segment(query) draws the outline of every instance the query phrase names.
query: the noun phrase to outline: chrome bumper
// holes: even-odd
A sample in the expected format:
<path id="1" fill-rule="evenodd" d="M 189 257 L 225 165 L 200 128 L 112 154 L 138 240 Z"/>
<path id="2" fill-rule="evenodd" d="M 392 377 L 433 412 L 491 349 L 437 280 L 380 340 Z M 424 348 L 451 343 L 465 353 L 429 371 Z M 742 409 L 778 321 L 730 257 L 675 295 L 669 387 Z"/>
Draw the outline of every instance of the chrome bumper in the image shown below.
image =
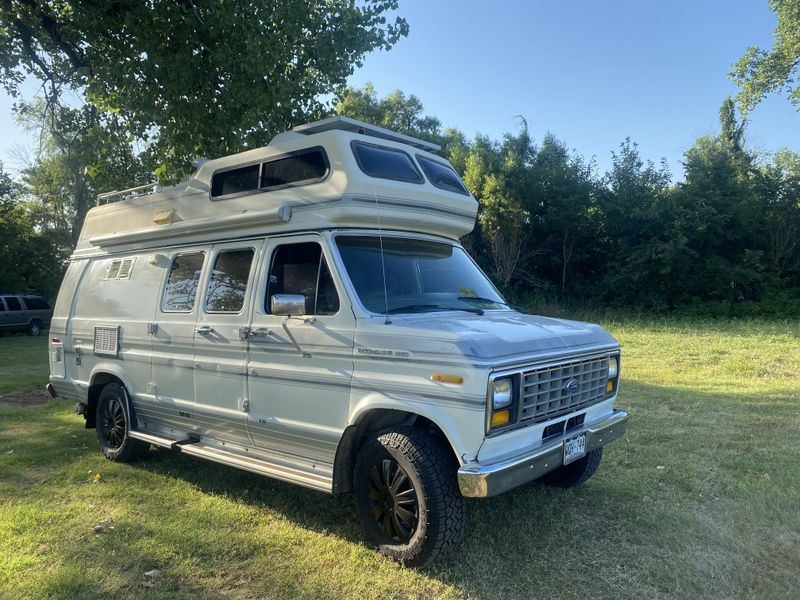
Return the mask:
<path id="1" fill-rule="evenodd" d="M 563 464 L 564 446 L 564 437 L 557 441 L 541 447 L 532 452 L 510 458 L 499 462 L 486 465 L 474 462 L 462 466 L 458 471 L 458 482 L 462 495 L 468 497 L 487 497 L 496 495 L 539 478 Z M 565 438 L 569 439 L 586 431 L 587 452 L 594 450 L 622 436 L 626 429 L 629 416 L 625 411 L 615 410 L 614 414 L 605 420 L 571 432 Z"/>

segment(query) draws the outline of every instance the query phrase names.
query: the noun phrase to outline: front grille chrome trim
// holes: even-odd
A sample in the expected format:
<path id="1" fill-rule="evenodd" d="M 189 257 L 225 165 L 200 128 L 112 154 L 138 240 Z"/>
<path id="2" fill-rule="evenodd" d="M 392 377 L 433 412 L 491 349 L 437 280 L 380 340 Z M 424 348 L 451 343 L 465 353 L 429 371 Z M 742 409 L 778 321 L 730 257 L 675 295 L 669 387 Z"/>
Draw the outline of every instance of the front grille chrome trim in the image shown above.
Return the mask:
<path id="1" fill-rule="evenodd" d="M 518 423 L 540 423 L 590 406 L 607 398 L 606 387 L 608 380 L 608 370 L 609 354 L 601 357 L 586 358 L 570 361 L 553 366 L 523 371 L 520 408 L 518 412 Z M 572 391 L 567 389 L 567 383 L 577 381 L 578 390 Z"/>
<path id="2" fill-rule="evenodd" d="M 619 361 L 619 347 L 608 350 L 564 357 L 557 360 L 539 362 L 494 372 L 490 376 L 487 396 L 486 427 L 487 436 L 500 435 L 509 431 L 549 421 L 587 408 L 613 397 L 616 387 L 612 393 L 607 392 L 609 359 L 616 356 Z M 511 378 L 515 386 L 514 416 L 508 426 L 492 430 L 490 424 L 492 410 L 491 405 L 492 382 L 501 378 Z M 578 389 L 571 391 L 565 389 L 566 383 L 573 378 L 578 381 Z"/>

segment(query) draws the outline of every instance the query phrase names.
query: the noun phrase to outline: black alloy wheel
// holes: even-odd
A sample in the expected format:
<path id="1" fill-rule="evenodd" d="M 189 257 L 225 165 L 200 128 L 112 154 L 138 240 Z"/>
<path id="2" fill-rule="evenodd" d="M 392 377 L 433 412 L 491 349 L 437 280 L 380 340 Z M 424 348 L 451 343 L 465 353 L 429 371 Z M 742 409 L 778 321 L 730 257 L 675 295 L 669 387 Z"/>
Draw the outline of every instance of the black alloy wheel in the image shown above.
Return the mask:
<path id="1" fill-rule="evenodd" d="M 116 450 L 121 447 L 125 438 L 126 422 L 122 400 L 118 397 L 111 397 L 104 405 L 102 419 L 103 434 L 107 448 Z"/>
<path id="2" fill-rule="evenodd" d="M 369 435 L 357 453 L 353 479 L 353 488 L 359 517 L 366 533 L 382 554 L 409 566 L 421 567 L 452 551 L 461 539 L 465 523 L 465 504 L 459 490 L 456 475 L 458 463 L 445 438 L 434 428 L 426 426 L 399 426 Z"/>
<path id="3" fill-rule="evenodd" d="M 111 382 L 104 386 L 97 401 L 96 424 L 96 431 L 99 444 L 104 455 L 110 460 L 118 462 L 127 462 L 138 458 L 142 458 L 149 452 L 150 444 L 130 437 L 130 424 L 126 391 L 122 384 L 117 382 Z"/>
<path id="4" fill-rule="evenodd" d="M 389 543 L 406 543 L 410 540 L 417 529 L 419 520 L 419 505 L 415 489 L 407 473 L 398 463 L 391 459 L 385 459 L 371 468 L 368 496 L 371 507 L 371 513 L 377 527 L 381 529 Z"/>

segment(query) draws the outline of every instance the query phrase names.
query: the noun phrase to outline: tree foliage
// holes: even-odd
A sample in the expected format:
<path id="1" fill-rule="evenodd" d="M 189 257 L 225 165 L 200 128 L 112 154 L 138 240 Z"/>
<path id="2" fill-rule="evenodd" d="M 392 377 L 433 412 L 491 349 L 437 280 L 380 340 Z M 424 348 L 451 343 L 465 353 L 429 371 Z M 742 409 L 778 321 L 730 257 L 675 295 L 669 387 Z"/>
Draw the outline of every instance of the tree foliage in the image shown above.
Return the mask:
<path id="1" fill-rule="evenodd" d="M 409 31 L 402 17 L 389 22 L 385 14 L 397 8 L 397 0 L 193 0 L 189 1 L 155 0 L 148 2 L 109 0 L 8 0 L 0 5 L 0 78 L 7 91 L 16 95 L 25 76 L 43 82 L 48 107 L 56 107 L 66 90 L 78 91 L 95 113 L 96 123 L 115 127 L 145 144 L 144 153 L 162 179 L 185 172 L 194 157 L 218 156 L 266 144 L 273 134 L 326 112 L 322 97 L 343 88 L 353 69 L 372 50 L 389 48 Z"/>
<path id="2" fill-rule="evenodd" d="M 698 138 L 684 156 L 684 181 L 673 183 L 665 161 L 658 165 L 642 159 L 637 145 L 627 137 L 612 154 L 612 168 L 600 177 L 593 166 L 550 133 L 537 146 L 524 119 L 519 130 L 498 141 L 479 135 L 469 142 L 458 130 L 442 132 L 437 119 L 425 116 L 419 99 L 396 92 L 380 101 L 370 86 L 362 90 L 348 90 L 337 107 L 340 111 L 384 125 L 399 127 L 395 115 L 406 115 L 404 131 L 441 142 L 443 155 L 450 160 L 480 204 L 476 229 L 462 241 L 505 291 L 518 299 L 531 296 L 564 302 L 583 301 L 653 310 L 687 308 L 722 311 L 753 310 L 758 303 L 783 314 L 798 307 L 797 296 L 800 291 L 800 155 L 785 149 L 766 161 L 746 149 L 745 122 L 738 117 L 733 101 L 727 98 L 721 105 L 719 133 Z"/>
<path id="3" fill-rule="evenodd" d="M 12 293 L 27 292 L 35 292 L 50 296 L 55 295 L 63 270 L 65 255 L 50 231 L 37 226 L 35 214 L 37 207 L 36 203 L 27 203 L 23 201 L 19 187 L 11 179 L 0 164 L 0 291 Z"/>
<path id="4" fill-rule="evenodd" d="M 769 0 L 770 8 L 777 15 L 778 25 L 774 32 L 775 43 L 769 51 L 755 46 L 749 47 L 745 53 L 733 66 L 730 76 L 741 89 L 737 97 L 739 105 L 745 115 L 749 113 L 768 93 L 787 93 L 790 101 L 800 109 L 800 0 Z"/>

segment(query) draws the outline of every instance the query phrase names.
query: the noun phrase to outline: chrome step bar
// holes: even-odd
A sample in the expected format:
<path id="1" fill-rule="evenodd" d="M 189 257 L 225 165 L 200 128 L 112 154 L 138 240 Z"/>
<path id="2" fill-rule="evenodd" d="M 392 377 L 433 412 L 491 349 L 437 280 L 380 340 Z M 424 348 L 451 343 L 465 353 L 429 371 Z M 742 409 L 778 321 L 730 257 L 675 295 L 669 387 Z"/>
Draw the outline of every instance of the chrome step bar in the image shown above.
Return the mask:
<path id="1" fill-rule="evenodd" d="M 171 439 L 149 433 L 134 430 L 129 432 L 130 437 L 158 446 L 179 451 L 185 454 L 202 458 L 233 467 L 328 493 L 332 493 L 332 471 L 313 469 L 310 462 L 308 468 L 298 467 L 264 455 L 257 451 L 246 454 L 240 451 L 223 449 L 205 444 L 196 438 L 188 438 L 179 440 Z"/>
<path id="2" fill-rule="evenodd" d="M 177 440 L 166 438 L 148 433 L 134 430 L 130 430 L 128 435 L 132 438 L 165 448 L 172 449 L 178 444 L 186 442 L 190 440 Z"/>
<path id="3" fill-rule="evenodd" d="M 328 493 L 332 492 L 332 478 L 330 473 L 313 472 L 285 464 L 216 448 L 197 442 L 197 443 L 182 445 L 178 447 L 182 453 L 203 458 L 209 460 L 255 473 L 297 484 Z"/>

